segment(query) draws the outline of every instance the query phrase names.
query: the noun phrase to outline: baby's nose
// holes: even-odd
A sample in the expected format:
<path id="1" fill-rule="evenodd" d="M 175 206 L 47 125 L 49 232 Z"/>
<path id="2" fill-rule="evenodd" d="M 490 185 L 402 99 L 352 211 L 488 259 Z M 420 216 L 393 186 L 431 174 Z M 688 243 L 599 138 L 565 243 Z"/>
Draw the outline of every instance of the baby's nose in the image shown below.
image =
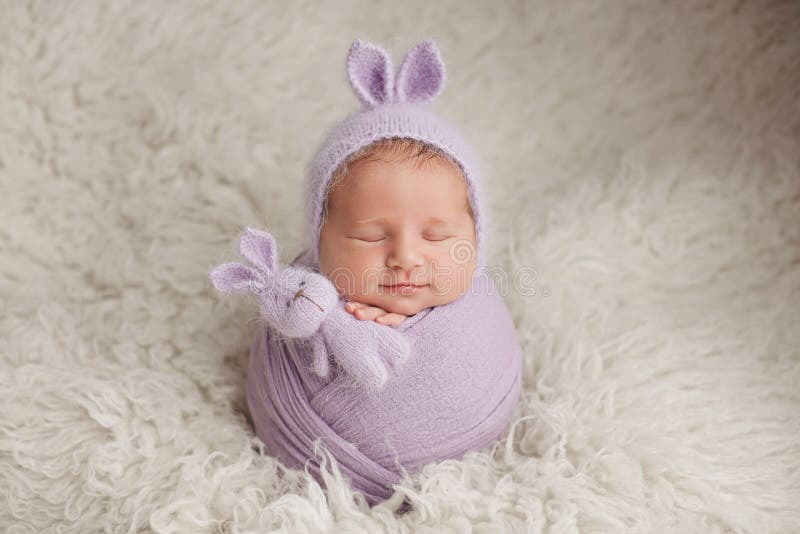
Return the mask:
<path id="1" fill-rule="evenodd" d="M 393 269 L 401 269 L 409 271 L 424 264 L 422 255 L 416 247 L 410 242 L 399 240 L 388 255 L 387 260 L 387 265 Z"/>
<path id="2" fill-rule="evenodd" d="M 398 276 L 403 276 L 405 280 L 408 280 L 411 272 L 418 270 L 423 265 L 422 261 L 415 256 L 409 256 L 401 258 L 394 257 L 388 260 L 387 265 L 394 271 L 396 271 Z"/>

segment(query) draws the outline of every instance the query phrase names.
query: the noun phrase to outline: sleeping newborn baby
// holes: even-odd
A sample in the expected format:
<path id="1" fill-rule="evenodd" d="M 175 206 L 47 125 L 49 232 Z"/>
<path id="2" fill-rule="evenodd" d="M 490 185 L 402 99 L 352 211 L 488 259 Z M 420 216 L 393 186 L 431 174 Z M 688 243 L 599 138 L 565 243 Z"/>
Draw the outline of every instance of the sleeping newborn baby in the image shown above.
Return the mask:
<path id="1" fill-rule="evenodd" d="M 485 268 L 487 214 L 482 199 L 478 169 L 472 151 L 454 126 L 431 111 L 429 105 L 444 86 L 444 67 L 434 41 L 422 42 L 407 54 L 395 76 L 386 50 L 359 39 L 349 48 L 347 77 L 364 107 L 333 128 L 314 157 L 308 177 L 307 218 L 310 246 L 286 267 L 279 265 L 276 242 L 268 233 L 247 229 L 240 242 L 245 262 L 223 264 L 210 274 L 216 288 L 222 292 L 247 291 L 258 294 L 263 323 L 253 339 L 247 377 L 247 401 L 256 431 L 269 452 L 290 468 L 305 468 L 324 486 L 323 467 L 330 459 L 371 506 L 393 495 L 392 485 L 431 462 L 462 458 L 465 453 L 478 450 L 500 437 L 513 417 L 521 386 L 521 351 L 511 316 Z"/>
<path id="2" fill-rule="evenodd" d="M 476 267 L 475 246 L 475 229 L 465 179 L 455 163 L 441 151 L 414 139 L 390 138 L 373 143 L 350 158 L 334 174 L 325 204 L 326 208 L 320 239 L 320 271 L 332 281 L 343 298 L 349 300 L 346 309 L 361 320 L 373 320 L 386 325 L 399 326 L 405 318 L 427 308 L 452 302 L 468 290 Z"/>

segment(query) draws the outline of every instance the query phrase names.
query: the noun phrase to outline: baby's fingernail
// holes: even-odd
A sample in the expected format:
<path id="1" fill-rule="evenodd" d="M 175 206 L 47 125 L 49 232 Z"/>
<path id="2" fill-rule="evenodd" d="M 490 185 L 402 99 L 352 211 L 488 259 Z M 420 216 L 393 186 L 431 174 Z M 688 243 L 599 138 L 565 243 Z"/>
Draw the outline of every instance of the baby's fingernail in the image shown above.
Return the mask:
<path id="1" fill-rule="evenodd" d="M 383 323 L 385 322 L 385 318 L 381 316 L 376 319 L 376 321 Z"/>

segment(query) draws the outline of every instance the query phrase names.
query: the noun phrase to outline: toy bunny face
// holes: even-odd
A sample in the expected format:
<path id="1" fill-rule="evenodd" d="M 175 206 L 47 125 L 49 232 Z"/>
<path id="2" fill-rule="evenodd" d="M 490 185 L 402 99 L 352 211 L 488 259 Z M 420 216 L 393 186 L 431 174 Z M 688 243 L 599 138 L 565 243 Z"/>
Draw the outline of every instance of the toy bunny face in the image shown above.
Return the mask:
<path id="1" fill-rule="evenodd" d="M 339 297 L 333 284 L 319 273 L 300 267 L 281 268 L 277 260 L 276 242 L 269 233 L 247 228 L 240 241 L 240 251 L 248 263 L 226 263 L 211 271 L 210 277 L 216 288 L 222 293 L 241 292 L 251 292 L 258 295 L 262 311 L 268 321 L 287 337 L 307 337 L 313 334 L 338 302 Z"/>
<path id="2" fill-rule="evenodd" d="M 338 301 L 338 294 L 328 279 L 317 273 L 303 268 L 287 267 L 269 281 L 266 287 L 259 288 L 261 308 L 267 320 L 288 337 L 308 337 L 315 332 Z"/>

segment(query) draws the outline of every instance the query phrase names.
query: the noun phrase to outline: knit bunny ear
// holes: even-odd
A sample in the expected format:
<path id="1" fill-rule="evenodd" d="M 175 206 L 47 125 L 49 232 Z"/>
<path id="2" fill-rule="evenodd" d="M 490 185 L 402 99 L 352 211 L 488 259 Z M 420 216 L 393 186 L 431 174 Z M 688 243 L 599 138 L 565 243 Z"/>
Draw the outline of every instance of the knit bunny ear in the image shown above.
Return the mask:
<path id="1" fill-rule="evenodd" d="M 405 102 L 424 103 L 432 101 L 443 89 L 445 80 L 445 68 L 438 49 L 433 40 L 425 40 L 408 52 L 403 61 L 399 70 L 396 81 L 396 98 L 398 102 Z"/>
<path id="2" fill-rule="evenodd" d="M 240 253 L 253 265 L 269 272 L 274 272 L 278 269 L 276 245 L 274 238 L 268 233 L 252 229 L 248 227 L 243 234 L 240 241 Z"/>
<path id="3" fill-rule="evenodd" d="M 384 49 L 361 39 L 356 39 L 352 44 L 348 54 L 347 63 L 347 72 L 350 83 L 360 100 L 369 107 L 374 107 L 378 105 L 388 103 L 393 93 L 393 73 L 390 56 Z"/>
<path id="4" fill-rule="evenodd" d="M 210 274 L 210 279 L 217 290 L 222 293 L 246 292 L 252 289 L 253 285 L 253 271 L 248 267 L 239 263 L 225 263 L 214 269 Z"/>

